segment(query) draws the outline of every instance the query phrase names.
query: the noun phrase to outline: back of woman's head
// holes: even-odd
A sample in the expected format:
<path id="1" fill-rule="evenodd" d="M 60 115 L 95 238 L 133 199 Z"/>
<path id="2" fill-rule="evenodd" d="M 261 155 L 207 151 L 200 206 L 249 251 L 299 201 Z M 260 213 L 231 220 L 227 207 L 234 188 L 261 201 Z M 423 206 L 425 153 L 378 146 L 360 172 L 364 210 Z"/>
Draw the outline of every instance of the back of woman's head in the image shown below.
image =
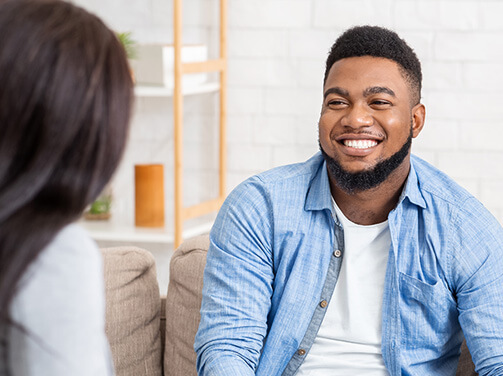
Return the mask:
<path id="1" fill-rule="evenodd" d="M 132 83 L 124 50 L 115 35 L 97 17 L 74 5 L 56 0 L 0 0 L 0 325 L 8 319 L 8 308 L 22 273 L 61 228 L 78 217 L 84 209 L 100 192 L 111 177 L 119 162 L 126 142 L 132 97 Z"/>
<path id="2" fill-rule="evenodd" d="M 89 201 L 98 194 L 114 170 L 123 151 L 127 130 L 131 97 L 131 82 L 126 59 L 122 48 L 116 37 L 98 18 L 68 3 L 52 0 L 16 0 L 2 3 L 0 14 L 0 220 L 3 221 L 25 205 L 32 202 L 41 210 L 78 214 Z"/>

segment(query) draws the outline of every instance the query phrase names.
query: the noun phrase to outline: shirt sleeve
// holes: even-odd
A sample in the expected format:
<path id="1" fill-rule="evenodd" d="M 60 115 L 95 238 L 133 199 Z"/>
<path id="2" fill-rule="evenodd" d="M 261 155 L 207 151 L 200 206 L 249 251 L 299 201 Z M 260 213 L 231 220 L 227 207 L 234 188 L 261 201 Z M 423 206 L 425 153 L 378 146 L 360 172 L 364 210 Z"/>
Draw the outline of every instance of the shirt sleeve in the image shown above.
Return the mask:
<path id="1" fill-rule="evenodd" d="M 463 207 L 464 214 L 455 223 L 456 228 L 452 232 L 454 255 L 452 261 L 453 278 L 455 282 L 460 324 L 477 371 L 481 375 L 503 375 L 503 230 L 495 218 L 475 199 L 469 199 Z"/>
<path id="2" fill-rule="evenodd" d="M 113 369 L 108 342 L 105 333 L 105 305 L 104 286 L 101 255 L 96 245 L 78 225 L 70 225 L 63 229 L 56 237 L 42 252 L 39 257 L 29 268 L 22 280 L 22 285 L 11 306 L 11 316 L 22 328 L 11 326 L 9 330 L 9 366 L 12 376 L 69 376 L 106 376 L 113 375 Z"/>
<path id="3" fill-rule="evenodd" d="M 263 343 L 267 330 L 267 316 L 270 309 L 273 279 L 272 242 L 272 210 L 264 184 L 256 176 L 241 184 L 228 197 L 218 215 L 210 235 L 210 244 L 204 276 L 204 282 L 200 324 L 194 346 L 197 353 L 197 366 L 199 375 L 210 376 L 243 376 L 254 375 L 258 364 Z"/>

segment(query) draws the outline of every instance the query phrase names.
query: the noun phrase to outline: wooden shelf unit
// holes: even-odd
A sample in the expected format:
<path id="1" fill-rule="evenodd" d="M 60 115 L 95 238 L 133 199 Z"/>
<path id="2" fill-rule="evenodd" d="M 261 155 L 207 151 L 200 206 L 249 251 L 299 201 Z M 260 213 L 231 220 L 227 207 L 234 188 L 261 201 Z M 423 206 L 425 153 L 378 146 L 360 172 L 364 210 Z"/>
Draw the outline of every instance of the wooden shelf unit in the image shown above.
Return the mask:
<path id="1" fill-rule="evenodd" d="M 181 56 L 183 35 L 182 20 L 183 11 L 182 6 L 183 0 L 174 0 L 174 88 L 173 93 L 174 125 L 174 226 L 174 245 L 175 249 L 183 242 L 183 227 L 186 220 L 204 215 L 218 210 L 225 199 L 226 189 L 227 159 L 226 154 L 226 104 L 227 73 L 227 0 L 219 0 L 220 8 L 220 19 L 219 32 L 220 38 L 219 59 L 193 63 L 182 63 Z M 219 84 L 220 101 L 219 108 L 219 193 L 217 198 L 188 207 L 183 206 L 183 98 L 185 94 L 182 85 L 182 75 L 202 72 L 218 72 L 220 77 Z"/>

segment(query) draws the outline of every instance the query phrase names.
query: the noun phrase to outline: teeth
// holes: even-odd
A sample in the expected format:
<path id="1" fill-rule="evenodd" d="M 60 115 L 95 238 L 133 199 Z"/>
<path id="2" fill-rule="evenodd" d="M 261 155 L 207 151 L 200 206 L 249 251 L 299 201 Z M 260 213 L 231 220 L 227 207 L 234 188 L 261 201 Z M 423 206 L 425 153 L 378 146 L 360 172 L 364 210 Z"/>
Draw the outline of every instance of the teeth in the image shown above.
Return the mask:
<path id="1" fill-rule="evenodd" d="M 345 146 L 354 148 L 359 149 L 365 149 L 370 148 L 377 145 L 377 141 L 371 140 L 344 140 L 344 144 Z"/>

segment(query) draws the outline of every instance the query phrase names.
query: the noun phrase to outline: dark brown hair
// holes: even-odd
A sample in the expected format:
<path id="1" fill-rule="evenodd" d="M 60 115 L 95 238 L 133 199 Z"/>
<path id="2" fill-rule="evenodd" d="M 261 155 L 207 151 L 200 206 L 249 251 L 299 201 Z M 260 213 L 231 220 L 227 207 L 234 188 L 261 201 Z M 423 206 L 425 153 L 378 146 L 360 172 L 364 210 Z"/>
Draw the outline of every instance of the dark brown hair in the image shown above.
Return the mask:
<path id="1" fill-rule="evenodd" d="M 120 160 L 125 146 L 133 94 L 131 77 L 124 50 L 115 35 L 99 18 L 72 4 L 56 0 L 0 0 L 0 321 L 3 361 L 7 352 L 6 327 L 18 324 L 9 315 L 9 307 L 20 286 L 21 277 L 43 249 L 64 226 L 77 219 L 88 204 L 93 201 L 110 179 Z"/>

